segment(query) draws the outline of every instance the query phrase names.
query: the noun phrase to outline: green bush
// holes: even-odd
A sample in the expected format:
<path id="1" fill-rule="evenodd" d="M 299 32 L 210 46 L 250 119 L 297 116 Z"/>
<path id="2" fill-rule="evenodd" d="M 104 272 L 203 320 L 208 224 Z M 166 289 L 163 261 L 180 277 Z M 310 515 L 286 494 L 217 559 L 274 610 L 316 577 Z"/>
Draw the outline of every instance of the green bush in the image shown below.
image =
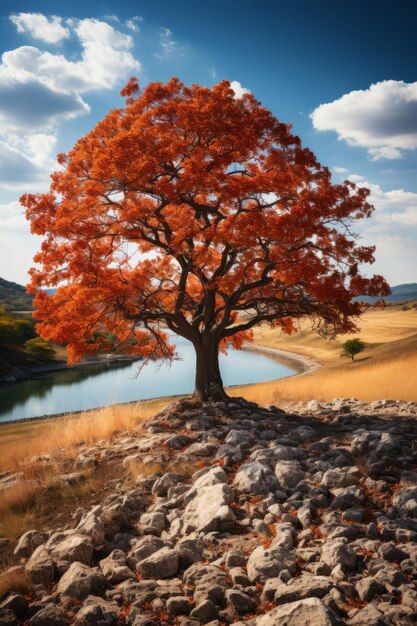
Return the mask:
<path id="1" fill-rule="evenodd" d="M 25 350 L 38 360 L 50 360 L 54 358 L 55 352 L 53 348 L 50 344 L 39 337 L 36 337 L 25 341 Z"/>
<path id="2" fill-rule="evenodd" d="M 341 356 L 344 357 L 351 358 L 353 363 L 355 355 L 365 350 L 365 343 L 358 338 L 353 338 L 355 339 L 347 340 L 342 346 L 343 350 Z"/>

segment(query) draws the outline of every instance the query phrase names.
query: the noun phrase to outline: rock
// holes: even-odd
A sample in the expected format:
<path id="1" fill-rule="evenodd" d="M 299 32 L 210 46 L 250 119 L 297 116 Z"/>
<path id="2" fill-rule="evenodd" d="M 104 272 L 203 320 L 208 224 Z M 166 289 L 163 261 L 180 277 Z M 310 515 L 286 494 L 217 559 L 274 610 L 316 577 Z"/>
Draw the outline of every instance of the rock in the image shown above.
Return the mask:
<path id="1" fill-rule="evenodd" d="M 53 604 L 48 604 L 35 614 L 28 622 L 29 626 L 66 626 L 68 622 L 66 620 L 57 606 Z"/>
<path id="2" fill-rule="evenodd" d="M 166 608 L 168 613 L 175 616 L 182 615 L 189 615 L 192 605 L 190 599 L 185 596 L 174 596 L 167 600 Z"/>
<path id="3" fill-rule="evenodd" d="M 222 483 L 206 487 L 201 489 L 189 503 L 185 509 L 182 518 L 185 528 L 187 532 L 194 530 L 207 533 L 214 531 L 225 531 L 230 530 L 234 526 L 236 519 L 229 505 L 233 501 L 234 497 L 233 490 L 227 485 Z"/>
<path id="4" fill-rule="evenodd" d="M 296 568 L 296 562 L 294 554 L 285 548 L 280 546 L 275 548 L 264 549 L 261 545 L 251 553 L 247 563 L 247 571 L 249 579 L 253 582 L 263 582 L 269 578 L 277 577 L 281 571 L 288 569 L 294 575 Z"/>
<path id="5" fill-rule="evenodd" d="M 84 604 L 78 612 L 74 621 L 74 625 L 81 626 L 112 626 L 116 624 L 118 616 L 120 610 L 116 603 L 107 601 L 99 597 L 90 595 L 85 600 Z"/>
<path id="6" fill-rule="evenodd" d="M 344 471 L 340 468 L 328 470 L 324 473 L 321 482 L 321 486 L 327 487 L 328 489 L 339 488 L 347 487 L 356 484 L 359 480 L 360 476 L 358 471 L 356 468 L 352 468 L 352 471 L 348 472 Z"/>
<path id="7" fill-rule="evenodd" d="M 258 461 L 253 461 L 255 462 L 243 464 L 240 468 L 234 480 L 234 485 L 241 493 L 249 493 L 252 495 L 264 494 L 275 491 L 279 488 L 279 484 L 275 475 L 269 466 Z"/>
<path id="8" fill-rule="evenodd" d="M 187 435 L 181 434 L 169 438 L 165 442 L 168 448 L 172 449 L 177 450 L 181 449 L 189 445 L 195 441 Z"/>
<path id="9" fill-rule="evenodd" d="M 5 608 L 0 608 L 0 626 L 19 626 L 19 623 L 13 610 Z"/>
<path id="10" fill-rule="evenodd" d="M 417 487 L 408 487 L 401 490 L 394 494 L 393 499 L 393 505 L 397 507 L 401 517 L 409 517 L 417 519 Z"/>
<path id="11" fill-rule="evenodd" d="M 352 548 L 346 542 L 339 540 L 335 540 L 323 544 L 321 558 L 323 562 L 333 569 L 335 567 L 340 564 L 344 568 L 348 570 L 354 571 L 356 567 L 356 555 Z"/>
<path id="12" fill-rule="evenodd" d="M 103 511 L 101 506 L 99 505 L 93 507 L 90 511 L 83 516 L 77 526 L 77 530 L 81 533 L 83 533 L 89 536 L 93 545 L 99 545 L 103 543 L 105 539 L 105 527 L 102 519 Z"/>
<path id="13" fill-rule="evenodd" d="M 99 564 L 101 570 L 108 581 L 113 585 L 117 584 L 129 578 L 135 578 L 135 576 L 131 569 L 128 567 L 125 553 L 121 550 L 116 549 L 106 558 L 101 560 Z"/>
<path id="14" fill-rule="evenodd" d="M 36 548 L 46 542 L 47 536 L 45 533 L 34 530 L 29 530 L 21 536 L 18 542 L 14 551 L 14 554 L 19 557 L 23 557 L 27 558 L 30 557 Z"/>
<path id="15" fill-rule="evenodd" d="M 231 604 L 236 611 L 240 614 L 245 614 L 253 611 L 257 606 L 257 602 L 247 594 L 242 592 L 237 589 L 230 589 L 226 591 L 226 597 L 228 604 Z"/>
<path id="16" fill-rule="evenodd" d="M 262 616 L 257 618 L 255 622 L 256 626 L 338 626 L 342 626 L 343 623 L 330 608 L 328 608 L 319 598 L 308 598 L 295 602 L 287 603 L 276 608 Z"/>
<path id="17" fill-rule="evenodd" d="M 300 577 L 291 579 L 287 584 L 281 582 L 277 587 L 274 596 L 275 603 L 279 605 L 311 597 L 323 598 L 330 590 L 335 585 L 331 578 L 324 576 L 317 576 L 304 572 Z"/>
<path id="18" fill-rule="evenodd" d="M 169 548 L 165 547 L 152 554 L 137 564 L 137 571 L 145 578 L 167 578 L 174 575 L 178 571 L 179 565 L 179 556 L 177 551 Z"/>
<path id="19" fill-rule="evenodd" d="M 127 562 L 129 566 L 132 570 L 136 568 L 136 564 L 166 546 L 165 542 L 160 539 L 156 537 L 150 536 L 145 536 L 134 543 L 130 552 L 127 558 Z"/>
<path id="20" fill-rule="evenodd" d="M 218 610 L 214 604 L 211 600 L 207 600 L 200 603 L 190 612 L 190 617 L 199 620 L 203 624 L 207 624 L 213 620 L 218 619 Z"/>
<path id="21" fill-rule="evenodd" d="M 295 460 L 289 461 L 280 460 L 275 467 L 275 474 L 279 482 L 280 486 L 284 489 L 293 489 L 300 481 L 304 479 L 304 473 L 302 470 L 299 462 Z"/>
<path id="22" fill-rule="evenodd" d="M 371 604 L 362 609 L 357 612 L 354 616 L 349 622 L 349 626 L 393 626 L 391 620 L 385 619 L 383 613 L 381 613 L 375 605 Z"/>
<path id="23" fill-rule="evenodd" d="M 22 618 L 26 611 L 29 605 L 28 600 L 22 596 L 14 593 L 10 593 L 4 600 L 0 602 L 0 611 L 10 610 L 14 612 L 18 618 Z"/>
<path id="24" fill-rule="evenodd" d="M 369 602 L 373 600 L 375 596 L 381 595 L 386 592 L 385 587 L 381 583 L 371 576 L 368 576 L 358 581 L 355 586 L 359 596 L 362 601 Z"/>
<path id="25" fill-rule="evenodd" d="M 180 476 L 176 474 L 172 473 L 165 473 L 161 478 L 157 479 L 152 488 L 152 492 L 159 497 L 166 497 L 169 489 L 176 486 L 180 480 Z"/>
<path id="26" fill-rule="evenodd" d="M 89 567 L 81 563 L 75 562 L 70 567 L 63 575 L 59 581 L 57 587 L 57 592 L 64 596 L 74 597 L 81 600 L 91 594 L 96 595 L 103 595 L 107 586 L 105 577 L 101 571 L 96 567 Z"/>
<path id="27" fill-rule="evenodd" d="M 165 528 L 165 515 L 161 512 L 151 512 L 149 513 L 145 513 L 141 516 L 140 521 L 140 525 L 144 535 L 150 534 L 156 536 L 160 536 Z"/>

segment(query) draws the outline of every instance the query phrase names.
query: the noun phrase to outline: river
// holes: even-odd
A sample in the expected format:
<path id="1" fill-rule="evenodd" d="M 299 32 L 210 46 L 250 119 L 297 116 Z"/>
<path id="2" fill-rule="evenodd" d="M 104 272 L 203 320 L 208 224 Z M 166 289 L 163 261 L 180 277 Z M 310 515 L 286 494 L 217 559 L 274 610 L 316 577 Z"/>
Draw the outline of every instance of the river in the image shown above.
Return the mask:
<path id="1" fill-rule="evenodd" d="M 171 395 L 191 393 L 194 386 L 195 364 L 194 349 L 190 343 L 178 338 L 176 342 L 179 359 L 170 365 L 153 363 L 147 365 L 138 373 L 139 362 L 117 364 L 110 366 L 103 364 L 92 365 L 84 368 L 66 370 L 43 375 L 33 379 L 0 387 L 0 422 L 57 414 L 94 408 L 119 403 Z M 267 356 L 258 352 L 229 350 L 227 355 L 220 355 L 220 366 L 225 386 L 268 381 L 293 374 L 294 370 Z"/>

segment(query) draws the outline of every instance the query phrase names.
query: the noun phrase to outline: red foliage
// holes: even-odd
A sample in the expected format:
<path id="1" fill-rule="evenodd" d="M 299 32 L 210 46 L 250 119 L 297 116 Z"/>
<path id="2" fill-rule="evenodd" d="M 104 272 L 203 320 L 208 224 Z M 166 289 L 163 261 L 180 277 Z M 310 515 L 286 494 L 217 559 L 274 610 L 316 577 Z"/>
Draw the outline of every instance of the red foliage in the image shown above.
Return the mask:
<path id="1" fill-rule="evenodd" d="M 215 345 L 214 353 L 230 344 L 238 348 L 251 337 L 251 329 L 264 320 L 290 334 L 294 329 L 293 320 L 309 315 L 321 332 L 352 332 L 362 305 L 351 299 L 362 294 L 382 297 L 390 292 L 382 277 L 364 278 L 358 274 L 358 265 L 372 263 L 374 248 L 359 245 L 351 234 L 352 222 L 370 216 L 373 209 L 367 201 L 369 191 L 352 183 L 332 184 L 330 173 L 297 138 L 250 94 L 237 99 L 227 80 L 212 87 L 186 86 L 174 77 L 167 84 L 151 83 L 140 93 L 137 80 L 132 78 L 122 92 L 127 98 L 124 108 L 113 110 L 66 155 L 58 156 L 63 169 L 53 174 L 50 192 L 43 194 L 25 194 L 22 198 L 33 233 L 46 237 L 35 260 L 41 267 L 31 270 L 30 290 L 35 293 L 37 329 L 43 338 L 67 345 L 70 364 L 86 353 L 114 349 L 151 358 L 173 358 L 174 352 L 166 328 L 200 346 Z M 58 286 L 56 293 L 48 294 L 39 288 Z"/>

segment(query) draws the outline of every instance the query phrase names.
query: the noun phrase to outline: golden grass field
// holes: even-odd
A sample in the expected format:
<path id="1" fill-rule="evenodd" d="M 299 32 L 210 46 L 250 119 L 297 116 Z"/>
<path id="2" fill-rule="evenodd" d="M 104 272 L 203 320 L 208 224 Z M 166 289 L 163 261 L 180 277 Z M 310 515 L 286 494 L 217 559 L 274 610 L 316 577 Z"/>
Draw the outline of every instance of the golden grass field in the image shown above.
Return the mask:
<path id="1" fill-rule="evenodd" d="M 397 305 L 382 309 L 374 308 L 368 309 L 358 323 L 360 329 L 356 334 L 340 336 L 333 340 L 327 340 L 320 337 L 305 324 L 301 326 L 300 332 L 290 336 L 282 334 L 265 326 L 255 329 L 255 341 L 256 345 L 286 350 L 308 356 L 320 364 L 321 368 L 310 374 L 254 385 L 232 390 L 233 395 L 244 395 L 247 399 L 263 404 L 280 404 L 287 401 L 330 400 L 336 397 L 354 397 L 366 401 L 388 398 L 402 400 L 417 401 L 417 307 Z M 357 356 L 353 364 L 350 359 L 341 359 L 341 345 L 345 340 L 358 336 L 366 345 L 366 350 Z"/>

